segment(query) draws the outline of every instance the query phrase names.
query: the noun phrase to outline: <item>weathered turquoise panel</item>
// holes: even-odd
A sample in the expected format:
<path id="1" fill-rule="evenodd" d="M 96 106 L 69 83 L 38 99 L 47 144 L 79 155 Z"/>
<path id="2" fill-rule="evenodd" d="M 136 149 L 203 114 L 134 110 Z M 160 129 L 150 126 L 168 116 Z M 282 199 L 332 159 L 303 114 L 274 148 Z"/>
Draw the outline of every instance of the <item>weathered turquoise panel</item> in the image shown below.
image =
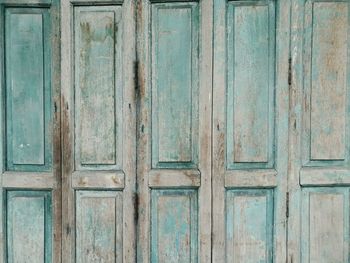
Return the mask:
<path id="1" fill-rule="evenodd" d="M 122 192 L 114 191 L 85 191 L 81 190 L 76 192 L 76 263 L 93 263 L 97 262 L 114 263 L 119 263 L 123 262 L 123 202 L 123 196 Z"/>
<path id="2" fill-rule="evenodd" d="M 117 150 L 122 148 L 121 141 L 122 133 L 122 70 L 121 65 L 122 29 L 121 23 L 122 19 L 121 6 L 83 6 L 85 7 L 74 7 L 75 49 L 75 125 L 76 143 L 75 147 L 76 155 L 76 163 L 77 169 L 88 169 L 93 167 L 93 169 L 107 169 L 120 168 L 121 164 L 121 157 Z"/>
<path id="3" fill-rule="evenodd" d="M 152 161 L 153 167 L 195 167 L 197 162 L 198 105 L 198 28 L 199 18 L 198 3 L 164 3 L 162 4 L 152 4 Z"/>
<path id="4" fill-rule="evenodd" d="M 312 19 L 312 28 L 308 28 L 310 31 L 310 44 L 312 48 L 311 55 L 311 84 L 311 98 L 310 105 L 311 109 L 310 132 L 310 160 L 344 160 L 346 157 L 346 127 L 349 104 L 348 93 L 348 45 L 349 17 L 348 2 L 315 2 L 307 12 L 313 12 L 309 19 Z M 305 78 L 309 78 L 306 74 Z"/>
<path id="5" fill-rule="evenodd" d="M 274 220 L 273 209 L 273 189 L 258 189 L 256 190 L 228 190 L 226 194 L 226 262 L 242 262 L 246 263 L 267 262 L 273 262 L 273 224 Z"/>
<path id="6" fill-rule="evenodd" d="M 256 168 L 273 167 L 274 116 L 274 89 L 275 33 L 275 9 L 273 1 L 238 3 L 233 1 L 228 4 L 227 25 L 227 93 L 227 164 L 229 169 L 244 168 L 247 162 L 249 167 Z"/>
<path id="7" fill-rule="evenodd" d="M 198 215 L 197 190 L 152 190 L 151 197 L 151 263 L 165 262 L 169 263 L 186 262 L 198 262 L 198 228 Z"/>
<path id="8" fill-rule="evenodd" d="M 316 187 L 312 188 L 302 188 L 302 204 L 301 213 L 302 217 L 301 226 L 301 232 L 302 236 L 301 240 L 302 258 L 301 262 L 306 263 L 340 263 L 349 261 L 349 188 L 341 187 Z"/>
<path id="9" fill-rule="evenodd" d="M 6 70 L 5 74 L 6 90 L 6 112 L 7 134 L 7 170 L 48 170 L 51 165 L 51 127 L 50 123 L 51 117 L 51 74 L 50 69 L 51 65 L 50 52 L 50 21 L 48 9 L 32 8 L 7 8 L 5 12 L 5 46 Z"/>
<path id="10" fill-rule="evenodd" d="M 47 191 L 8 191 L 6 203 L 7 205 L 6 224 L 7 242 L 7 262 L 10 263 L 20 262 L 27 263 L 52 262 L 52 226 L 51 193 Z"/>

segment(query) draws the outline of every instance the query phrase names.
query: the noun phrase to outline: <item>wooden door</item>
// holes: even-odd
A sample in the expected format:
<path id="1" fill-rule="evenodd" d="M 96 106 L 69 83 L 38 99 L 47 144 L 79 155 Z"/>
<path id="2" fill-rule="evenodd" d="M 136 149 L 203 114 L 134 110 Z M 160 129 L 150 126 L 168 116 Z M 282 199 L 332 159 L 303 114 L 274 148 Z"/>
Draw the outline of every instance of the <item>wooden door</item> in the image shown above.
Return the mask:
<path id="1" fill-rule="evenodd" d="M 62 37 L 62 102 L 63 168 L 63 200 L 62 205 L 63 222 L 62 226 L 63 238 L 63 262 L 91 263 L 96 262 L 135 262 L 135 232 L 134 209 L 136 168 L 135 121 L 136 108 L 134 90 L 135 34 L 134 1 L 89 1 L 81 0 L 75 1 L 63 0 L 61 13 Z"/>
<path id="2" fill-rule="evenodd" d="M 349 1 L 309 1 L 295 0 L 293 4 L 292 17 L 292 82 L 291 98 L 290 141 L 291 157 L 289 186 L 290 196 L 290 207 L 288 257 L 290 262 L 349 262 L 349 181 L 350 165 L 349 114 L 350 110 L 349 97 L 349 54 L 350 6 Z"/>
<path id="3" fill-rule="evenodd" d="M 289 1 L 235 1 L 215 0 L 214 5 L 214 29 L 213 118 L 213 168 L 212 173 L 213 217 L 213 263 L 228 262 L 286 262 L 287 186 L 288 156 L 288 116 L 289 102 L 288 75 L 289 41 Z"/>
<path id="4" fill-rule="evenodd" d="M 60 98 L 59 81 L 60 77 L 59 62 L 59 3 L 55 1 L 18 0 L 10 1 L 0 1 L 0 83 L 1 87 L 0 112 L 1 125 L 0 132 L 0 168 L 1 172 L 0 207 L 1 214 L 0 221 L 0 262 L 61 262 L 61 226 L 60 131 Z"/>
<path id="5" fill-rule="evenodd" d="M 138 245 L 137 262 L 211 262 L 211 103 L 212 99 L 211 88 L 212 20 L 212 4 L 211 0 L 195 1 L 158 1 L 140 0 L 138 8 L 137 17 L 138 49 L 138 99 L 140 103 L 138 115 L 139 124 L 137 129 L 138 135 L 137 169 L 138 185 Z"/>

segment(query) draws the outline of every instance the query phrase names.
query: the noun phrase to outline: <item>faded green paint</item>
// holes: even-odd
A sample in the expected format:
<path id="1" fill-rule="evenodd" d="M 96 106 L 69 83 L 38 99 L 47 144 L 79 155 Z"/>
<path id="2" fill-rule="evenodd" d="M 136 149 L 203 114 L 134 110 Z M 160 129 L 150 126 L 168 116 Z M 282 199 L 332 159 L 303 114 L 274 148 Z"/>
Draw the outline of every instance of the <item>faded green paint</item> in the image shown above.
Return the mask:
<path id="1" fill-rule="evenodd" d="M 95 6 L 91 7 L 74 7 L 75 27 L 75 112 L 76 145 L 75 149 L 77 157 L 76 162 L 78 169 L 82 169 L 92 167 L 99 169 L 113 169 L 121 167 L 121 162 L 120 149 L 122 146 L 121 141 L 122 117 L 122 84 L 121 80 L 122 76 L 121 59 L 121 30 L 117 29 L 121 26 L 121 19 L 122 15 L 120 6 Z"/>
<path id="2" fill-rule="evenodd" d="M 6 215 L 7 249 L 7 263 L 14 263 L 19 262 L 24 263 L 33 263 L 52 262 L 52 226 L 51 203 L 51 193 L 48 191 L 17 191 L 8 191 L 6 197 L 7 212 Z"/>
<path id="3" fill-rule="evenodd" d="M 273 166 L 274 109 L 274 96 L 275 30 L 275 4 L 271 1 L 255 2 L 241 3 L 230 2 L 228 6 L 227 23 L 227 161 L 228 169 L 242 168 L 246 167 L 265 168 Z"/>
<path id="4" fill-rule="evenodd" d="M 301 226 L 301 238 L 302 242 L 301 251 L 302 254 L 301 263 L 326 263 L 330 262 L 335 263 L 349 262 L 349 188 L 336 187 L 330 188 L 313 187 L 311 188 L 303 188 L 302 193 L 302 202 L 301 213 L 302 217 Z"/>
<path id="5" fill-rule="evenodd" d="M 51 61 L 50 52 L 50 19 L 48 10 L 39 8 L 6 8 L 5 13 L 5 25 L 6 29 L 5 42 L 5 51 L 6 65 L 5 69 L 6 97 L 7 145 L 7 170 L 37 171 L 50 170 L 52 160 L 51 131 L 51 76 L 50 65 Z"/>
<path id="6" fill-rule="evenodd" d="M 228 190 L 226 194 L 226 258 L 227 262 L 242 262 L 246 263 L 265 262 L 273 262 L 273 224 L 274 220 L 273 205 L 273 190 L 260 189 L 252 190 Z"/>
<path id="7" fill-rule="evenodd" d="M 151 205 L 151 263 L 166 262 L 170 263 L 181 262 L 198 262 L 198 215 L 197 192 L 196 190 L 152 190 Z"/>
<path id="8" fill-rule="evenodd" d="M 196 142 L 198 130 L 198 39 L 199 8 L 197 3 L 163 3 L 161 4 L 152 4 L 152 124 L 152 164 L 155 168 L 159 167 L 174 168 L 195 167 L 197 164 L 198 147 Z"/>
<path id="9" fill-rule="evenodd" d="M 115 263 L 119 263 L 123 262 L 122 225 L 123 227 L 123 196 L 122 192 L 112 191 L 76 191 L 76 263 L 92 263 L 96 262 Z"/>
<path id="10" fill-rule="evenodd" d="M 345 96 L 347 88 L 348 41 L 348 4 L 344 2 L 325 3 L 319 2 L 313 3 L 312 26 L 310 29 L 312 36 L 311 42 L 312 48 L 311 54 L 312 59 L 311 64 L 311 113 L 310 156 L 311 160 L 343 160 L 346 156 L 345 129 L 346 128 L 347 96 Z"/>

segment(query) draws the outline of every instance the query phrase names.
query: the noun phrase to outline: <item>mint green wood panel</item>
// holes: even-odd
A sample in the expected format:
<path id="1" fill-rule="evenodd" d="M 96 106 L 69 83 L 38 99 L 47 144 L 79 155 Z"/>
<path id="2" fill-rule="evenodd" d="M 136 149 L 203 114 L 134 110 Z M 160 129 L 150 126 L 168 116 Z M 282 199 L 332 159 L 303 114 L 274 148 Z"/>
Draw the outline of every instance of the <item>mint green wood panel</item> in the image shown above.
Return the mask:
<path id="1" fill-rule="evenodd" d="M 7 205 L 6 224 L 7 242 L 7 263 L 38 263 L 51 262 L 52 240 L 51 198 L 51 193 L 47 191 L 8 191 L 6 203 Z"/>
<path id="2" fill-rule="evenodd" d="M 265 262 L 273 262 L 273 224 L 274 220 L 273 209 L 273 190 L 259 189 L 254 190 L 228 190 L 226 194 L 226 262 L 242 262 L 246 263 Z"/>
<path id="3" fill-rule="evenodd" d="M 76 192 L 76 263 L 92 263 L 96 262 L 115 263 L 123 262 L 123 204 L 123 193 L 115 191 L 85 191 L 81 190 Z"/>
<path id="4" fill-rule="evenodd" d="M 48 170 L 51 165 L 51 127 L 50 123 L 51 119 L 51 75 L 50 70 L 51 66 L 50 51 L 50 21 L 48 9 L 32 8 L 6 8 L 5 13 L 5 46 L 6 70 L 5 74 L 6 92 L 6 112 L 7 134 L 7 170 Z"/>
<path id="5" fill-rule="evenodd" d="M 275 9 L 273 1 L 236 2 L 229 2 L 227 18 L 227 136 L 227 164 L 229 169 L 244 167 L 246 162 L 251 167 L 272 167 L 273 163 L 274 95 L 275 20 Z"/>
<path id="6" fill-rule="evenodd" d="M 169 263 L 182 262 L 198 262 L 197 250 L 198 248 L 198 237 L 197 233 L 198 217 L 197 190 L 152 190 L 151 197 L 151 263 L 165 262 Z"/>
<path id="7" fill-rule="evenodd" d="M 198 130 L 198 39 L 199 8 L 197 3 L 163 3 L 161 4 L 152 4 L 152 163 L 153 167 L 192 167 L 196 166 L 197 160 L 197 144 L 196 142 Z"/>
<path id="8" fill-rule="evenodd" d="M 301 225 L 302 241 L 301 245 L 302 253 L 302 258 L 301 262 L 314 263 L 340 263 L 349 261 L 349 188 L 333 187 L 326 188 L 318 187 L 313 188 L 302 188 L 302 205 L 301 212 L 302 218 Z"/>
<path id="9" fill-rule="evenodd" d="M 309 99 L 310 115 L 310 125 L 305 127 L 310 129 L 308 136 L 305 140 L 309 140 L 310 147 L 305 154 L 312 160 L 342 160 L 347 159 L 348 143 L 346 137 L 346 128 L 348 119 L 347 114 L 349 106 L 348 87 L 347 75 L 348 69 L 348 44 L 349 16 L 348 3 L 344 2 L 315 2 L 306 4 L 306 18 L 309 26 L 306 29 L 306 50 L 308 56 L 310 68 L 305 68 L 305 83 L 307 100 Z M 305 148 L 309 144 L 305 142 Z"/>
<path id="10" fill-rule="evenodd" d="M 75 116 L 76 144 L 75 148 L 76 154 L 76 165 L 78 169 L 91 168 L 107 169 L 120 168 L 121 162 L 120 150 L 121 146 L 122 86 L 121 80 L 122 74 L 121 61 L 121 31 L 122 27 L 121 22 L 121 6 L 92 6 L 90 7 L 74 7 L 75 27 Z"/>

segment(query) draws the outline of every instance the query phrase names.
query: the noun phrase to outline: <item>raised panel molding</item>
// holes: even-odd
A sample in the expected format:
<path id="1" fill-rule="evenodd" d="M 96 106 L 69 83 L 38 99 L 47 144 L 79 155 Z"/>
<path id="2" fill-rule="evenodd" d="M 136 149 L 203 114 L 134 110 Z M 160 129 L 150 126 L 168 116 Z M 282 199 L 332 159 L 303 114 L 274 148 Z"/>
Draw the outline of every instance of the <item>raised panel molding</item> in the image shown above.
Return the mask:
<path id="1" fill-rule="evenodd" d="M 151 190 L 151 263 L 166 262 L 172 263 L 181 262 L 198 262 L 198 209 L 197 190 Z"/>
<path id="2" fill-rule="evenodd" d="M 348 54 L 349 50 L 348 45 L 349 19 L 348 2 L 307 1 L 305 5 L 305 26 L 304 33 L 305 41 L 304 72 L 303 139 L 303 165 L 310 166 L 328 166 L 339 165 L 343 166 L 347 164 L 349 160 L 349 144 L 350 140 L 348 139 L 349 117 L 348 111 L 349 109 L 348 83 L 349 67 Z"/>
<path id="3" fill-rule="evenodd" d="M 6 248 L 6 257 L 8 263 L 23 262 L 31 262 L 35 263 L 46 262 L 52 262 L 52 226 L 51 203 L 51 193 L 48 191 L 20 191 L 13 190 L 7 191 L 6 198 L 6 231 L 7 237 Z"/>
<path id="4" fill-rule="evenodd" d="M 94 191 L 80 190 L 76 192 L 76 263 L 91 263 L 98 262 L 119 263 L 123 262 L 123 193 L 116 191 Z"/>
<path id="5" fill-rule="evenodd" d="M 274 207 L 273 190 L 259 189 L 254 190 L 250 189 L 245 190 L 227 190 L 226 195 L 226 262 L 243 262 L 247 263 L 262 262 L 273 262 L 273 243 Z"/>
<path id="6" fill-rule="evenodd" d="M 301 247 L 302 263 L 327 263 L 329 262 L 336 263 L 348 262 L 349 258 L 348 252 L 349 240 L 349 188 L 343 188 L 339 187 L 327 188 L 315 187 L 317 188 L 302 188 L 302 206 L 301 210 L 302 218 L 301 224 L 302 242 Z"/>
<path id="7" fill-rule="evenodd" d="M 123 72 L 121 59 L 122 45 L 121 39 L 122 31 L 122 15 L 120 6 L 74 6 L 75 50 L 75 134 L 76 138 L 75 147 L 75 161 L 77 170 L 101 170 L 120 169 L 122 165 L 122 158 L 121 154 L 122 144 L 122 72 Z"/>
<path id="8" fill-rule="evenodd" d="M 51 51 L 50 36 L 50 17 L 48 9 L 38 8 L 14 8 L 5 8 L 5 65 L 6 101 L 7 165 L 6 170 L 25 171 L 47 171 L 51 169 L 52 158 L 51 123 L 51 59 L 50 55 Z"/>
<path id="9" fill-rule="evenodd" d="M 199 31 L 198 27 L 199 21 L 199 10 L 198 3 L 158 3 L 152 5 L 152 110 L 152 164 L 153 168 L 195 168 L 198 164 L 198 76 L 198 51 L 199 43 L 198 39 Z"/>
<path id="10" fill-rule="evenodd" d="M 275 104 L 274 100 L 275 74 L 275 1 L 257 1 L 241 2 L 229 1 L 227 9 L 227 95 L 226 101 L 227 135 L 227 169 L 252 168 L 272 168 L 274 164 L 274 140 Z"/>

